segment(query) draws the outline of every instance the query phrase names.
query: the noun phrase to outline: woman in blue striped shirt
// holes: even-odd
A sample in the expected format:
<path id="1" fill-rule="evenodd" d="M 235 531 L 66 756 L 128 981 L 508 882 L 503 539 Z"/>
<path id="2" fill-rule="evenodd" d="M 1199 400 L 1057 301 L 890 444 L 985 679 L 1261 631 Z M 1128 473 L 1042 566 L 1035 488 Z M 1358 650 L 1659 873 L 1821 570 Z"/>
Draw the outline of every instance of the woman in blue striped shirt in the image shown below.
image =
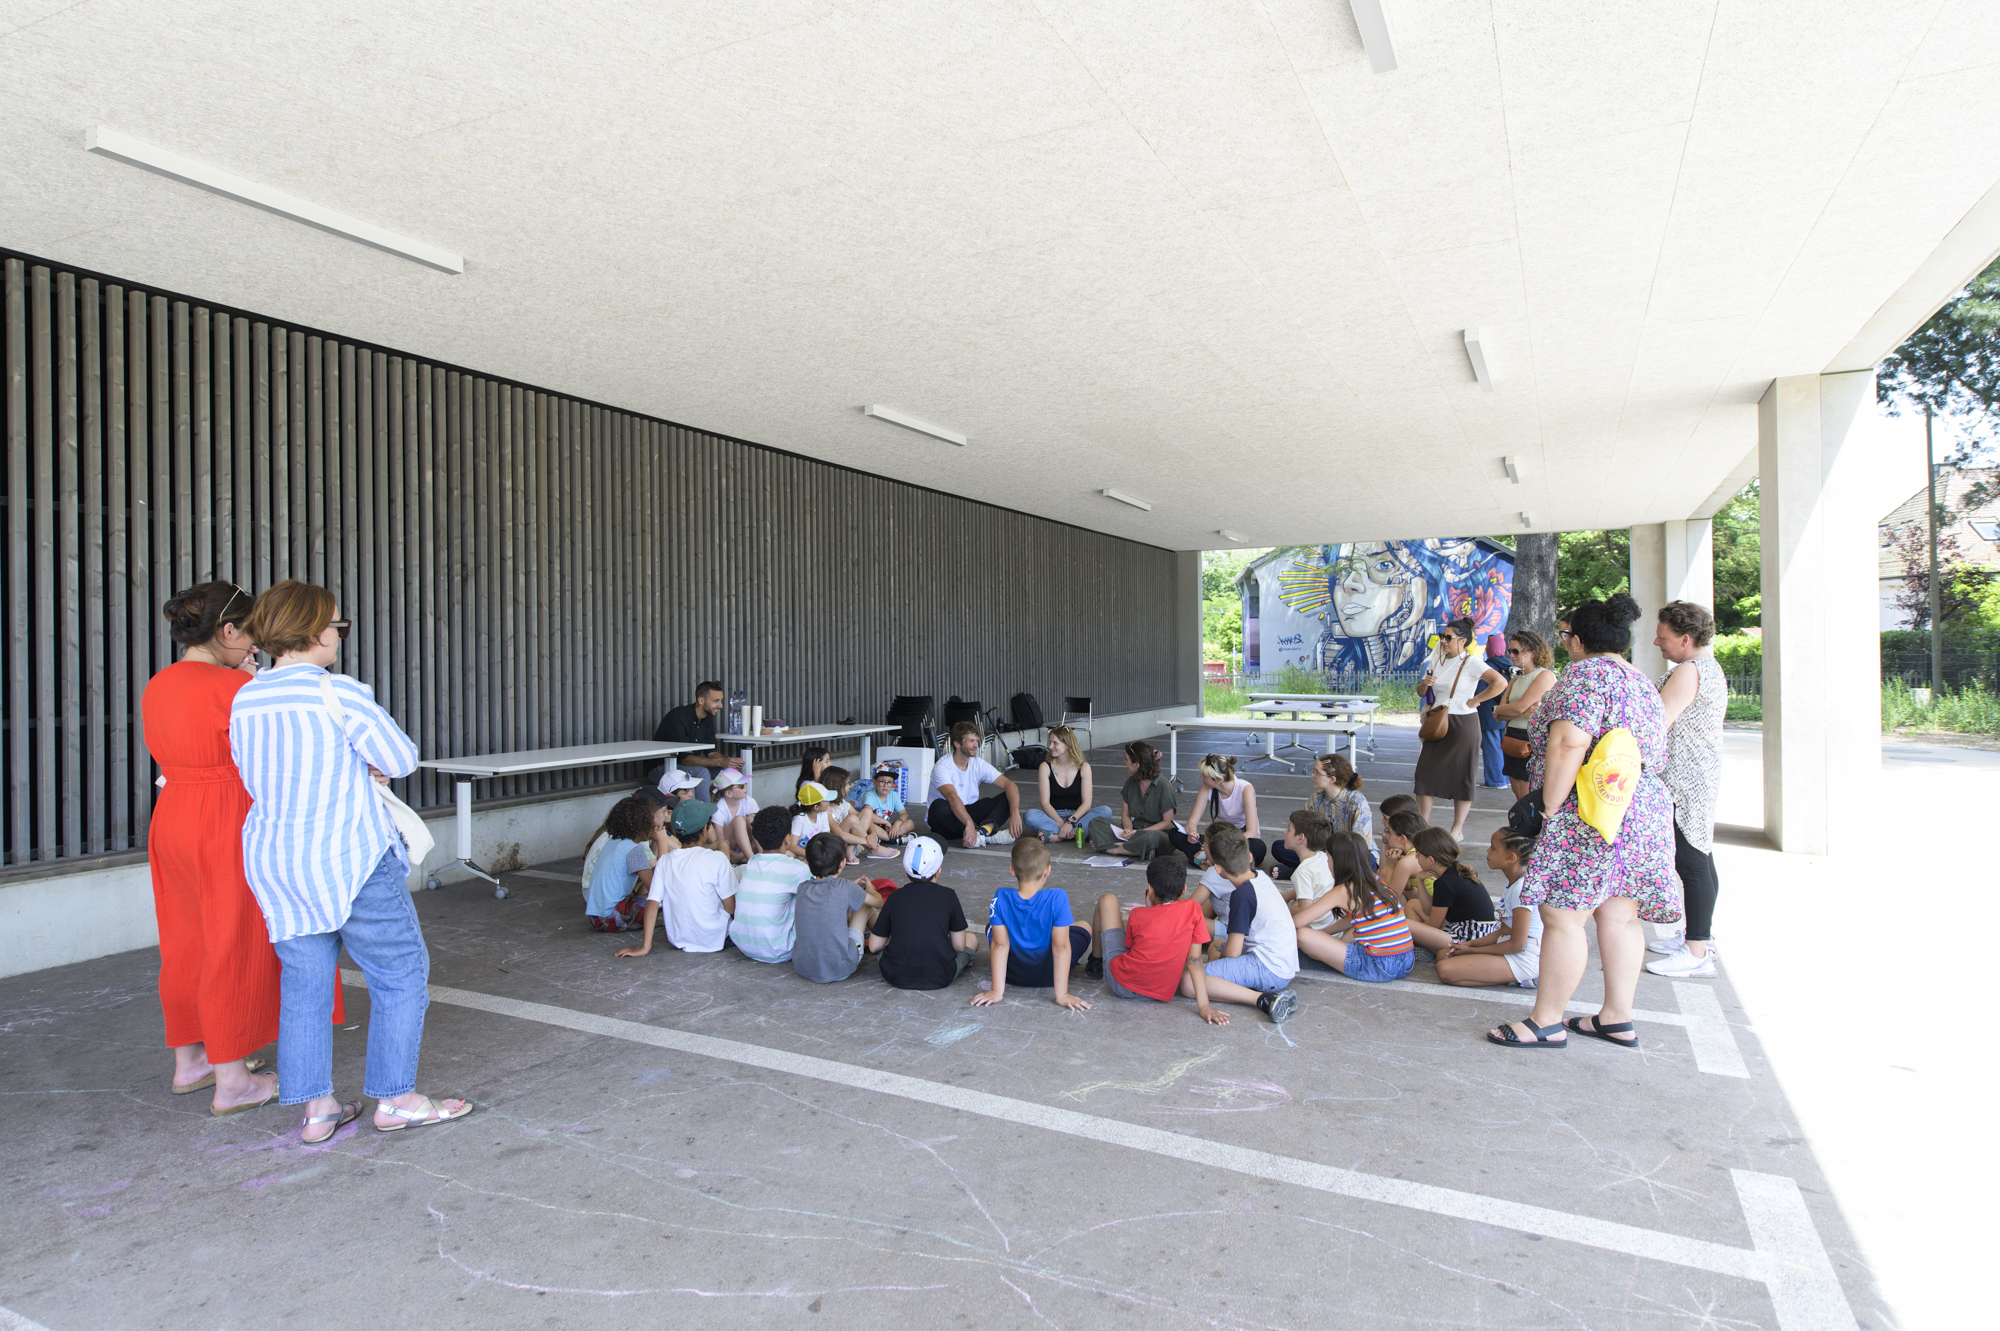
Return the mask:
<path id="1" fill-rule="evenodd" d="M 243 829 L 245 875 L 266 919 L 281 966 L 278 1074 L 282 1103 L 305 1105 L 301 1137 L 310 1144 L 325 1141 L 360 1113 L 360 1102 L 342 1104 L 333 1094 L 330 1019 L 341 947 L 363 971 L 371 996 L 364 1095 L 377 1100 L 374 1124 L 383 1133 L 442 1122 L 470 1113 L 469 1102 L 432 1099 L 414 1091 L 428 992 L 429 955 L 407 890 L 408 854 L 372 785 L 415 770 L 417 748 L 361 682 L 327 672 L 349 630 L 328 590 L 288 578 L 260 595 L 244 628 L 277 663 L 235 693 L 229 727 L 232 755 L 254 802 Z"/>

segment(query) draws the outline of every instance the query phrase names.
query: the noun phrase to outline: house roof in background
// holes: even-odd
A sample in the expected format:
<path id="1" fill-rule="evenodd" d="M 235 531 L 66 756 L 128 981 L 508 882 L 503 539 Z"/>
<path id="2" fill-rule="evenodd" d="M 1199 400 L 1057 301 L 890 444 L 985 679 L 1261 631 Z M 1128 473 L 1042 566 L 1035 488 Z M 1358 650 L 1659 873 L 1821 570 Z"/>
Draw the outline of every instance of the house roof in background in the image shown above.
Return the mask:
<path id="1" fill-rule="evenodd" d="M 1996 493 L 1970 514 L 1962 514 L 1940 532 L 1955 536 L 1960 553 L 1967 561 L 1982 567 L 2000 569 L 2000 542 L 1986 537 L 1978 528 L 2000 520 L 2000 493 Z M 1926 490 L 1921 488 L 1881 518 L 1878 524 L 1878 566 L 1881 579 L 1898 579 L 1907 574 L 1894 548 L 1896 538 L 1904 528 L 1924 522 L 1927 500 Z M 1942 483 L 1940 501 L 1950 511 L 1957 514 L 1972 486 L 1982 483 L 2000 492 L 2000 468 L 1939 468 Z"/>

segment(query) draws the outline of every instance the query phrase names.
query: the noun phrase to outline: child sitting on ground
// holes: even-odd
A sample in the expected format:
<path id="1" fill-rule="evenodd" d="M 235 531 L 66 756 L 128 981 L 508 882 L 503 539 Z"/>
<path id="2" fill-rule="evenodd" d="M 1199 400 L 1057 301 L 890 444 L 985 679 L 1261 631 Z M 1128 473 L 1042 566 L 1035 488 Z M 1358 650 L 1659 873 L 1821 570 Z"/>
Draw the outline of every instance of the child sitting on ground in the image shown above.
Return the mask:
<path id="1" fill-rule="evenodd" d="M 873 774 L 871 786 L 863 795 L 862 808 L 870 817 L 878 838 L 886 843 L 901 846 L 914 831 L 914 819 L 907 811 L 899 790 L 900 768 L 895 763 L 877 765 Z"/>
<path id="2" fill-rule="evenodd" d="M 646 800 L 635 795 L 624 798 L 614 805 L 605 821 L 603 845 L 594 845 L 584 884 L 585 910 L 591 929 L 596 932 L 622 932 L 638 929 L 646 886 L 640 875 L 649 881 L 655 856 L 671 845 L 669 838 L 656 827 L 652 807 Z"/>
<path id="3" fill-rule="evenodd" d="M 1304 930 L 1323 931 L 1334 927 L 1345 915 L 1345 905 L 1355 884 L 1363 880 L 1374 881 L 1374 873 L 1365 847 L 1356 833 L 1336 833 L 1331 836 L 1323 857 L 1326 864 L 1324 888 L 1318 896 L 1311 899 L 1299 896 L 1291 909 L 1295 924 Z"/>
<path id="4" fill-rule="evenodd" d="M 834 983 L 853 974 L 864 954 L 865 934 L 884 901 L 872 886 L 834 876 L 845 860 L 845 844 L 828 833 L 815 836 L 806 846 L 806 865 L 813 877 L 797 888 L 794 913 L 796 934 L 790 958 L 795 971 L 800 977 L 816 983 Z"/>
<path id="5" fill-rule="evenodd" d="M 934 881 L 944 865 L 944 851 L 931 837 L 916 837 L 904 848 L 903 865 L 910 880 L 886 899 L 866 939 L 867 951 L 881 954 L 881 978 L 894 989 L 935 990 L 947 988 L 977 955 L 977 938 L 969 928 L 956 892 Z"/>
<path id="6" fill-rule="evenodd" d="M 1280 848 L 1287 851 L 1291 867 L 1290 896 L 1296 904 L 1315 900 L 1334 884 L 1326 852 L 1333 831 L 1331 823 L 1323 814 L 1311 809 L 1301 809 L 1290 814 Z"/>
<path id="7" fill-rule="evenodd" d="M 789 829 L 789 816 L 784 809 L 759 810 L 751 821 L 751 831 L 761 851 L 748 860 L 737 880 L 735 912 L 727 934 L 747 958 L 773 964 L 792 959 L 794 943 L 794 894 L 810 875 L 808 864 L 783 852 Z"/>
<path id="8" fill-rule="evenodd" d="M 1452 942 L 1469 942 L 1498 930 L 1492 898 L 1480 883 L 1475 869 L 1460 864 L 1460 844 L 1443 828 L 1427 827 L 1418 832 L 1412 841 L 1421 872 L 1431 879 L 1431 892 L 1427 900 L 1410 902 L 1406 907 L 1415 944 L 1421 950 L 1416 960 L 1430 961 L 1449 947 Z"/>
<path id="9" fill-rule="evenodd" d="M 822 771 L 821 784 L 830 792 L 829 829 L 848 846 L 848 863 L 857 865 L 864 851 L 871 859 L 895 859 L 898 853 L 884 846 L 871 814 L 857 808 L 847 799 L 853 777 L 846 769 L 830 766 Z"/>
<path id="10" fill-rule="evenodd" d="M 711 780 L 711 791 L 717 796 L 717 808 L 713 819 L 724 832 L 725 850 L 733 864 L 743 865 L 756 853 L 750 821 L 760 810 L 758 802 L 750 796 L 748 783 L 741 772 L 732 768 L 725 768 L 716 773 Z"/>
<path id="11" fill-rule="evenodd" d="M 815 781 L 801 782 L 797 790 L 794 803 L 790 808 L 790 838 L 785 848 L 786 853 L 803 860 L 805 846 L 813 836 L 832 830 L 831 811 L 834 803 L 831 791 Z"/>
<path id="12" fill-rule="evenodd" d="M 1297 998 L 1289 987 L 1299 968 L 1296 930 L 1286 904 L 1267 875 L 1255 868 L 1247 835 L 1231 823 L 1212 823 L 1204 836 L 1209 856 L 1230 886 L 1225 943 L 1220 957 L 1205 963 L 1206 986 L 1210 1000 L 1253 1005 L 1281 1024 L 1296 1010 Z M 1183 976 L 1181 995 L 1195 997 L 1191 980 Z"/>
<path id="13" fill-rule="evenodd" d="M 1211 1024 L 1226 1025 L 1229 1017 L 1209 1004 L 1203 949 L 1209 938 L 1209 925 L 1194 900 L 1183 900 L 1187 866 L 1179 856 L 1162 856 L 1148 863 L 1145 903 L 1124 916 L 1115 893 L 1101 894 L 1095 911 L 1096 939 L 1085 973 L 1092 979 L 1102 978 L 1112 993 L 1123 998 L 1171 1002 L 1184 985 L 1193 992 L 1199 1017 Z"/>
<path id="14" fill-rule="evenodd" d="M 1400 809 L 1385 815 L 1381 837 L 1383 847 L 1378 877 L 1396 898 L 1406 903 L 1421 902 L 1427 909 L 1429 900 L 1428 887 L 1422 876 L 1414 846 L 1414 837 L 1430 825 L 1412 810 Z"/>
<path id="15" fill-rule="evenodd" d="M 1437 956 L 1437 972 L 1442 983 L 1460 986 L 1487 986 L 1512 984 L 1531 989 L 1537 987 L 1542 924 L 1538 909 L 1520 903 L 1521 883 L 1535 839 L 1503 826 L 1493 833 L 1487 853 L 1487 865 L 1505 875 L 1507 886 L 1500 901 L 1501 930 L 1469 942 L 1453 942 Z"/>
<path id="16" fill-rule="evenodd" d="M 1090 1003 L 1066 991 L 1070 965 L 1085 963 L 1090 953 L 1091 929 L 1074 922 L 1066 892 L 1048 885 L 1052 862 L 1046 844 L 1036 837 L 1014 841 L 1010 854 L 1010 872 L 1016 886 L 1002 888 L 992 899 L 989 932 L 991 989 L 972 998 L 973 1007 L 1001 1003 L 1009 983 L 1026 988 L 1053 988 L 1055 1004 L 1067 1010 L 1088 1010 Z"/>
<path id="17" fill-rule="evenodd" d="M 1401 979 L 1410 972 L 1414 959 L 1409 923 L 1403 912 L 1403 900 L 1372 874 L 1357 874 L 1359 881 L 1338 885 L 1322 900 L 1328 907 L 1343 907 L 1347 917 L 1323 932 L 1309 927 L 1300 927 L 1294 936 L 1301 952 L 1355 979 L 1370 982 L 1386 982 Z"/>
<path id="18" fill-rule="evenodd" d="M 643 942 L 639 947 L 620 950 L 615 955 L 622 958 L 648 955 L 652 948 L 655 921 L 664 914 L 667 942 L 686 952 L 714 952 L 722 950 L 735 908 L 736 881 L 732 866 L 721 849 L 721 831 L 712 824 L 715 806 L 704 801 L 684 800 L 673 811 L 670 828 L 683 845 L 662 855 L 653 867 L 642 924 Z"/>

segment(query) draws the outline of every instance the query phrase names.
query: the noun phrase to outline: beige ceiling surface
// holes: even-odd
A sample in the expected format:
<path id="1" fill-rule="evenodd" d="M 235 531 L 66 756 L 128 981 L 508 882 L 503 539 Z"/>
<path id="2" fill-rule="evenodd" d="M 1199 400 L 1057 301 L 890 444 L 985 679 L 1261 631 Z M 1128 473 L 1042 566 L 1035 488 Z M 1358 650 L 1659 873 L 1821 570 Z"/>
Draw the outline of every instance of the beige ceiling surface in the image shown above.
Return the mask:
<path id="1" fill-rule="evenodd" d="M 1373 75 L 1344 0 L 908 0 L 801 0 L 218 4 L 0 0 L 0 244 L 785 449 L 1172 547 L 1376 537 L 1497 532 L 1618 525 L 1688 516 L 1755 444 L 1755 402 L 1772 376 L 1820 371 L 2000 177 L 2000 6 L 1985 2 L 1389 0 L 1402 68 Z M 464 275 L 446 275 L 82 149 L 97 124 L 465 255 Z M 963 449 L 860 414 L 883 403 L 971 437 Z M 1481 392 L 1462 349 L 1463 329 L 1485 329 L 1499 385 Z M 1101 497 L 1108 485 L 1151 501 L 1146 514 Z"/>

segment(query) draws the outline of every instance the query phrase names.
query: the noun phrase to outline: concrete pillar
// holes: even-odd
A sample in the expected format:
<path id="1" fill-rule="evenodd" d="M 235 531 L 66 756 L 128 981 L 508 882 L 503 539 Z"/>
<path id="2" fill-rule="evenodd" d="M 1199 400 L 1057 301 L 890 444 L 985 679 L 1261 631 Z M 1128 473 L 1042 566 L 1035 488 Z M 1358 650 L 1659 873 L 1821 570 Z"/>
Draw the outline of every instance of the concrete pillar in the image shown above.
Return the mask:
<path id="1" fill-rule="evenodd" d="M 1850 847 L 1879 812 L 1863 805 L 1880 765 L 1879 657 L 1877 636 L 1875 521 L 1883 502 L 1860 440 L 1875 398 L 1873 371 L 1791 376 L 1775 380 L 1758 405 L 1763 627 L 1763 752 L 1766 835 L 1781 851 L 1827 855 Z"/>
<path id="2" fill-rule="evenodd" d="M 1642 608 L 1642 617 L 1634 626 L 1633 663 L 1651 678 L 1657 680 L 1666 664 L 1652 643 L 1659 608 L 1674 600 L 1687 600 L 1713 609 L 1713 552 L 1709 519 L 1687 519 L 1632 527 L 1630 535 L 1630 578 L 1632 594 Z"/>

